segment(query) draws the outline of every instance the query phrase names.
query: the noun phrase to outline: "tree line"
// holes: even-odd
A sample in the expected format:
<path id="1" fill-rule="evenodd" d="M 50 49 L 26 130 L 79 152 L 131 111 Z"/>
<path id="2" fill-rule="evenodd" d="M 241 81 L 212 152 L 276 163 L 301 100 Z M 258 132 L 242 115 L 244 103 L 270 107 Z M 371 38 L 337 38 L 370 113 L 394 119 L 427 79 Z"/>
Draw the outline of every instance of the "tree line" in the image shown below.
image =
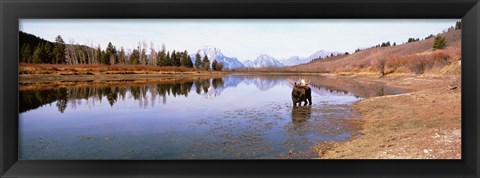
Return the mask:
<path id="1" fill-rule="evenodd" d="M 221 71 L 223 68 L 223 63 L 215 60 L 211 62 L 206 54 L 203 59 L 199 53 L 195 54 L 195 63 L 193 63 L 191 58 L 187 51 L 167 51 L 163 44 L 161 50 L 157 51 L 154 47 L 154 43 L 150 43 L 150 49 L 145 42 L 139 43 L 136 49 L 127 52 L 123 47 L 118 48 L 109 42 L 105 50 L 102 50 L 99 44 L 97 47 L 74 44 L 74 41 L 70 41 L 70 45 L 66 43 L 59 34 L 53 43 L 30 34 L 20 32 L 20 44 L 19 59 L 21 63 L 44 64 L 65 64 L 72 65 L 85 64 L 126 65 L 139 65 L 162 66 L 172 66 L 194 68 L 204 70 L 214 70 Z"/>

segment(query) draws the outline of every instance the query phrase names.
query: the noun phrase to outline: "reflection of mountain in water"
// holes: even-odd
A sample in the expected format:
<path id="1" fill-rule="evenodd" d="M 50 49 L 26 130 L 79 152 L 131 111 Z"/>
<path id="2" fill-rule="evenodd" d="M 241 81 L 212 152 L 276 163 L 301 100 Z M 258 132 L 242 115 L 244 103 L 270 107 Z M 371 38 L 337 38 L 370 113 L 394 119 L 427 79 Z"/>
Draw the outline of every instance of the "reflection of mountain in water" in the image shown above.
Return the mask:
<path id="1" fill-rule="evenodd" d="M 248 85 L 255 85 L 259 90 L 266 91 L 276 86 L 285 82 L 284 79 L 278 78 L 263 78 L 256 76 L 234 76 L 234 78 L 236 78 Z"/>

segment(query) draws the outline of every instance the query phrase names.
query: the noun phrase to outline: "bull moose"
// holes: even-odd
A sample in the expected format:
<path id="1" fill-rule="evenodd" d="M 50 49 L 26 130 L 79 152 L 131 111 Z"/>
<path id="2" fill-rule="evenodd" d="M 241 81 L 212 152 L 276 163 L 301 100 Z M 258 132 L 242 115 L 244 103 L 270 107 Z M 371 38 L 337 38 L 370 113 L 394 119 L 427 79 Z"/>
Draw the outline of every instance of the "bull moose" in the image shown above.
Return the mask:
<path id="1" fill-rule="evenodd" d="M 302 101 L 304 102 L 304 106 L 308 105 L 306 104 L 312 105 L 311 89 L 308 85 L 308 84 L 309 83 L 302 79 L 299 83 L 289 81 L 293 86 L 292 96 L 293 106 L 297 106 L 297 102 L 298 103 L 300 107 Z M 308 103 L 307 101 L 308 99 Z"/>

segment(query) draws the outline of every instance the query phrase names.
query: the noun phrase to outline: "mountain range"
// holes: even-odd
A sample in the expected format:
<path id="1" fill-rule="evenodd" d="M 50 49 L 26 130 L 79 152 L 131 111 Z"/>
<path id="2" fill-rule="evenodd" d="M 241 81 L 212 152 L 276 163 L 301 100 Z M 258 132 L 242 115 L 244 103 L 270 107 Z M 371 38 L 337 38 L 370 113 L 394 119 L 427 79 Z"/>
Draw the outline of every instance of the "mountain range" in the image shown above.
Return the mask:
<path id="1" fill-rule="evenodd" d="M 342 53 L 338 52 L 330 52 L 323 50 L 318 51 L 307 57 L 294 56 L 284 59 L 277 59 L 267 54 L 263 54 L 259 55 L 256 59 L 252 60 L 247 60 L 242 63 L 235 57 L 228 57 L 223 54 L 220 49 L 213 46 L 205 46 L 197 51 L 201 57 L 207 56 L 212 64 L 213 60 L 224 63 L 224 68 L 229 69 L 248 67 L 251 68 L 274 67 L 279 67 L 290 66 L 308 63 L 313 59 L 320 57 L 324 58 L 332 54 L 336 55 Z M 195 61 L 195 57 L 196 53 L 190 55 L 193 63 Z"/>
<path id="2" fill-rule="evenodd" d="M 259 68 L 264 67 L 281 67 L 285 66 L 285 65 L 273 57 L 269 55 L 265 54 L 262 54 L 258 56 L 254 61 L 248 60 L 243 63 L 245 67 Z"/>
<path id="3" fill-rule="evenodd" d="M 286 66 L 291 66 L 295 65 L 304 64 L 309 62 L 312 60 L 320 57 L 325 58 L 333 54 L 336 55 L 343 54 L 339 52 L 329 52 L 324 50 L 320 50 L 307 57 L 293 56 L 289 58 L 281 60 L 279 61 L 281 62 Z"/>
<path id="4" fill-rule="evenodd" d="M 211 65 L 215 59 L 217 62 L 221 62 L 225 65 L 223 67 L 227 69 L 240 68 L 244 67 L 244 66 L 237 58 L 233 57 L 228 57 L 223 54 L 220 49 L 217 48 L 212 46 L 204 46 L 204 47 L 200 49 L 195 53 L 190 55 L 191 58 L 193 63 L 195 63 L 196 57 L 195 57 L 197 53 L 202 57 L 207 56 L 210 62 Z"/>

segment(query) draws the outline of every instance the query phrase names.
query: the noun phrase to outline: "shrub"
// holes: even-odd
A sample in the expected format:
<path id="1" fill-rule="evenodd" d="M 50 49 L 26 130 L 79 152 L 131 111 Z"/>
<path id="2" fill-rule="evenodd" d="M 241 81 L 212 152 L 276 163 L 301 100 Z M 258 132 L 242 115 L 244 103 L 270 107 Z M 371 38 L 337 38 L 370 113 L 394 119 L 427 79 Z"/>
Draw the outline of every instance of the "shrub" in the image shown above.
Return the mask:
<path id="1" fill-rule="evenodd" d="M 409 70 L 415 73 L 416 74 L 422 74 L 424 73 L 426 68 L 427 68 L 427 61 L 426 59 L 421 57 L 417 57 L 417 59 L 410 61 L 408 65 Z"/>
<path id="2" fill-rule="evenodd" d="M 446 65 L 452 64 L 451 63 L 450 61 L 451 57 L 449 55 L 443 52 L 437 52 L 439 53 L 434 53 L 432 57 L 433 57 L 433 61 L 435 65 L 435 66 L 442 67 Z"/>
<path id="3" fill-rule="evenodd" d="M 438 37 L 435 37 L 434 45 L 433 46 L 433 50 L 444 49 L 446 46 L 446 41 L 445 37 L 440 36 L 436 36 Z"/>

